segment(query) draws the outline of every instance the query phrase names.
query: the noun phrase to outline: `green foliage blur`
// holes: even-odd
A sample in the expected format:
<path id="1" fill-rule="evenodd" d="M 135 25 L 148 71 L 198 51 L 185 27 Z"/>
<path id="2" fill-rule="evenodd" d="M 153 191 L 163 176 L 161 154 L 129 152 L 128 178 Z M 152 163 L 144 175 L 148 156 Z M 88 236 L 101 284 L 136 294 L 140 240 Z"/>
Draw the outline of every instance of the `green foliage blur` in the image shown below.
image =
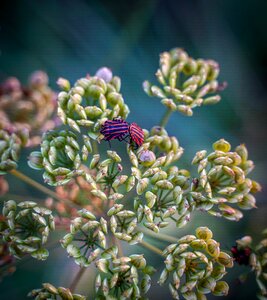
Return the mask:
<path id="1" fill-rule="evenodd" d="M 265 195 L 267 160 L 267 117 L 267 0 L 217 0 L 200 0 L 184 1 L 180 0 L 122 1 L 97 0 L 93 1 L 80 0 L 72 1 L 67 0 L 41 1 L 19 0 L 21 1 L 1 1 L 0 16 L 0 81 L 9 76 L 15 76 L 25 82 L 31 72 L 40 68 L 48 73 L 51 86 L 56 90 L 56 81 L 59 76 L 67 78 L 72 82 L 88 73 L 93 75 L 100 66 L 108 66 L 116 74 L 122 78 L 122 92 L 131 112 L 128 120 L 149 129 L 158 123 L 164 112 L 164 107 L 156 100 L 147 96 L 142 89 L 142 82 L 146 79 L 153 81 L 158 64 L 159 53 L 174 47 L 182 47 L 193 57 L 210 58 L 219 62 L 221 69 L 220 80 L 228 82 L 228 87 L 222 94 L 222 100 L 218 105 L 197 108 L 191 118 L 178 114 L 173 114 L 167 128 L 170 135 L 175 135 L 185 150 L 180 166 L 189 168 L 194 152 L 203 149 L 211 150 L 212 143 L 223 137 L 234 146 L 244 142 L 256 167 L 251 177 L 263 185 L 263 192 L 257 195 L 257 209 L 245 212 L 243 219 L 237 223 L 215 218 L 199 212 L 186 227 L 178 231 L 174 228 L 172 234 L 178 236 L 193 232 L 197 226 L 209 226 L 214 232 L 222 247 L 229 250 L 236 239 L 248 234 L 259 240 L 261 232 L 267 224 L 266 219 L 267 207 Z M 42 282 L 50 282 L 57 286 L 68 286 L 79 269 L 73 261 L 68 259 L 65 251 L 55 241 L 63 236 L 63 232 L 52 237 L 50 256 L 46 262 L 28 260 L 19 262 L 16 273 L 0 282 L 0 299 L 27 299 L 26 295 L 31 289 L 40 287 Z M 241 267 L 236 266 L 226 278 L 230 285 L 230 293 L 225 299 L 256 299 L 256 286 L 252 277 L 243 285 L 237 282 L 237 278 L 242 272 Z M 11 194 L 26 195 L 44 200 L 44 196 L 9 175 Z M 148 295 L 152 300 L 170 296 L 167 287 L 163 288 L 156 285 L 156 277 Z M 88 271 L 78 287 L 78 292 L 87 294 L 88 288 L 92 288 L 94 275 Z M 24 153 L 20 160 L 21 170 L 42 182 L 41 175 L 29 169 L 26 162 L 28 153 Z M 157 264 L 158 257 L 137 246 L 137 253 L 145 253 L 160 271 L 163 266 Z M 116 141 L 112 147 L 122 147 Z M 165 245 L 159 242 L 157 246 L 163 249 Z M 126 247 L 125 252 L 132 250 Z"/>

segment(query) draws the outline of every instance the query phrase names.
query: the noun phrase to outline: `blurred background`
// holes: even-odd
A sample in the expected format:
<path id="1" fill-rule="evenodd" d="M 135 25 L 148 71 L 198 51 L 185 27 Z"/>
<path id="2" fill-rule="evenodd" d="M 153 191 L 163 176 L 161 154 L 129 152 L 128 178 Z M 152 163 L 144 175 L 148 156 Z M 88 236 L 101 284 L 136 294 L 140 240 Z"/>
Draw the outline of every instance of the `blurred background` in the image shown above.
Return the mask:
<path id="1" fill-rule="evenodd" d="M 92 1 L 80 0 L 28 1 L 19 1 L 1 1 L 0 16 L 0 82 L 9 76 L 16 76 L 25 83 L 29 74 L 35 70 L 41 69 L 48 73 L 51 86 L 56 89 L 56 81 L 59 76 L 67 78 L 72 82 L 88 73 L 93 74 L 100 66 L 109 66 L 114 73 L 122 78 L 122 94 L 131 111 L 129 122 L 136 121 L 144 128 L 150 128 L 158 123 L 165 110 L 158 100 L 149 97 L 142 91 L 142 82 L 146 79 L 155 82 L 154 74 L 158 66 L 159 53 L 175 47 L 182 47 L 194 58 L 214 59 L 219 62 L 221 69 L 219 80 L 228 82 L 228 87 L 222 94 L 222 101 L 214 106 L 202 107 L 194 111 L 193 117 L 186 117 L 179 114 L 173 114 L 167 128 L 169 133 L 178 137 L 179 141 L 185 152 L 181 160 L 181 166 L 190 168 L 190 162 L 195 152 L 202 149 L 211 149 L 212 143 L 220 138 L 225 138 L 234 146 L 244 142 L 256 167 L 251 177 L 262 184 L 263 190 L 257 197 L 258 208 L 244 213 L 244 218 L 238 223 L 210 217 L 205 214 L 197 214 L 191 223 L 178 232 L 171 232 L 176 236 L 194 232 L 196 226 L 209 226 L 215 233 L 215 239 L 221 241 L 221 247 L 229 250 L 236 239 L 246 234 L 253 235 L 257 241 L 261 232 L 267 224 L 266 218 L 267 208 L 266 200 L 267 138 L 267 0 L 245 0 L 241 1 L 223 0 L 193 0 L 189 1 L 167 0 L 112 1 L 104 0 Z M 67 259 L 67 253 L 56 243 L 47 262 L 28 260 L 20 262 L 15 273 L 10 277 L 6 277 L 0 284 L 0 299 L 27 299 L 26 294 L 34 288 L 40 287 L 42 282 L 50 282 L 57 286 L 68 286 L 79 269 L 71 259 Z M 226 299 L 256 299 L 256 286 L 252 275 L 245 285 L 238 284 L 237 278 L 243 271 L 242 267 L 236 266 L 225 279 L 230 283 L 230 291 Z M 44 195 L 40 194 L 10 176 L 12 193 L 34 195 L 44 199 Z M 167 287 L 161 288 L 154 283 L 149 293 L 150 299 L 171 298 Z M 93 286 L 94 274 L 87 272 L 78 286 L 77 292 L 86 293 Z M 137 246 L 135 252 L 146 254 L 149 262 L 155 264 L 160 271 L 163 266 L 157 265 L 158 257 Z M 41 183 L 41 175 L 27 168 L 26 159 L 28 153 L 23 153 L 21 168 L 29 175 L 33 174 Z M 125 253 L 131 253 L 131 249 L 125 247 Z M 54 240 L 60 237 L 54 234 Z M 167 246 L 158 244 L 162 248 Z"/>

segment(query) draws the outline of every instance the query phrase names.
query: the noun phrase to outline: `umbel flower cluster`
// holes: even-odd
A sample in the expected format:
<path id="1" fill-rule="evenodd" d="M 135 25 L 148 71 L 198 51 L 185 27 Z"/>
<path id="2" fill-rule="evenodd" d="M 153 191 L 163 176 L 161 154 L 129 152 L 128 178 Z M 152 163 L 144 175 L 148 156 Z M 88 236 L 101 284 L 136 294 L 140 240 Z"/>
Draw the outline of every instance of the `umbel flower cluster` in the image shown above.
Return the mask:
<path id="1" fill-rule="evenodd" d="M 163 252 L 163 255 L 166 256 L 165 262 L 165 268 L 161 274 L 159 282 L 162 285 L 172 273 L 172 280 L 169 286 L 172 295 L 174 299 L 179 299 L 178 292 L 179 291 L 185 299 L 202 299 L 206 297 L 204 295 L 212 292 L 216 296 L 220 296 L 227 295 L 229 288 L 227 282 L 219 280 L 226 274 L 226 268 L 231 268 L 233 265 L 233 260 L 231 256 L 220 250 L 220 244 L 212 238 L 213 236 L 211 230 L 206 227 L 200 227 L 196 229 L 196 235 L 188 235 L 178 239 L 177 243 L 169 245 Z M 185 282 L 182 284 L 183 277 L 185 277 Z"/>
<path id="2" fill-rule="evenodd" d="M 0 174 L 13 169 L 17 168 L 17 163 L 20 153 L 22 147 L 31 147 L 40 144 L 42 133 L 53 128 L 59 123 L 58 119 L 55 115 L 56 103 L 56 94 L 48 85 L 48 75 L 42 71 L 36 71 L 29 76 L 28 85 L 23 86 L 17 78 L 11 77 L 5 80 L 0 86 L 0 167 Z"/>
<path id="3" fill-rule="evenodd" d="M 231 249 L 222 250 L 219 242 L 215 240 L 211 229 L 206 226 L 196 228 L 195 234 L 179 235 L 179 228 L 185 227 L 194 212 L 198 210 L 216 217 L 221 217 L 231 221 L 239 221 L 243 216 L 242 210 L 248 210 L 256 207 L 255 195 L 262 187 L 248 176 L 255 166 L 248 156 L 247 148 L 242 144 L 232 150 L 230 143 L 223 139 L 214 142 L 212 152 L 199 150 L 191 162 L 197 170 L 191 175 L 190 171 L 179 167 L 179 161 L 184 151 L 176 137 L 169 135 L 165 128 L 173 110 L 192 117 L 194 107 L 220 102 L 219 93 L 226 85 L 218 83 L 219 65 L 215 61 L 191 58 L 183 49 L 174 49 L 160 55 L 160 66 L 156 74 L 160 87 L 145 81 L 143 86 L 146 94 L 159 98 L 167 110 L 159 124 L 149 129 L 142 129 L 135 123 L 133 132 L 127 118 L 130 111 L 120 91 L 122 81 L 107 68 L 100 68 L 93 77 L 89 75 L 79 79 L 72 85 L 67 79 L 59 78 L 57 83 L 61 90 L 57 97 L 57 114 L 64 126 L 60 128 L 54 128 L 47 125 L 52 116 L 53 123 L 54 102 L 50 101 L 54 93 L 47 86 L 47 77 L 42 73 L 34 73 L 31 78 L 29 91 L 25 92 L 15 79 L 1 89 L 0 106 L 5 108 L 3 112 L 5 119 L 0 125 L 0 174 L 10 173 L 50 196 L 43 202 L 9 200 L 4 202 L 0 225 L 1 242 L 3 255 L 19 259 L 29 255 L 38 260 L 46 260 L 49 254 L 46 244 L 51 232 L 56 229 L 68 231 L 60 238 L 60 244 L 66 251 L 66 255 L 81 267 L 69 288 L 56 287 L 49 283 L 43 283 L 42 287 L 29 293 L 34 299 L 148 299 L 152 282 L 157 282 L 163 286 L 167 285 L 173 298 L 204 300 L 209 293 L 218 296 L 228 295 L 229 286 L 223 279 L 227 269 L 232 267 L 235 262 L 253 266 L 262 296 L 266 296 L 265 282 L 266 244 L 263 240 L 253 253 L 249 245 L 240 242 Z M 26 147 L 29 135 L 31 146 L 43 130 L 39 148 L 30 153 L 28 163 L 30 167 L 42 173 L 44 183 L 50 185 L 49 189 L 16 170 L 21 148 Z M 79 280 L 86 270 L 95 268 L 95 293 L 85 296 L 75 293 Z M 148 264 L 149 259 L 135 246 L 140 246 L 156 253 L 161 259 L 161 271 Z M 171 243 L 162 249 L 148 243 L 147 236 Z M 14 103 L 18 103 L 15 108 L 26 109 L 25 120 L 19 121 L 20 111 L 9 111 L 7 103 Z M 119 140 L 124 147 L 124 155 L 118 153 L 113 139 Z M 0 177 L 1 194 L 7 193 L 8 185 L 5 179 Z M 175 237 L 164 234 L 164 228 L 175 225 Z M 40 113 L 40 124 L 35 124 L 30 116 Z M 28 124 L 27 133 L 21 130 L 20 122 Z M 113 147 L 106 151 L 106 141 L 111 141 Z M 1 97 L 12 99 L 1 106 Z M 124 254 L 125 247 L 129 256 Z"/>

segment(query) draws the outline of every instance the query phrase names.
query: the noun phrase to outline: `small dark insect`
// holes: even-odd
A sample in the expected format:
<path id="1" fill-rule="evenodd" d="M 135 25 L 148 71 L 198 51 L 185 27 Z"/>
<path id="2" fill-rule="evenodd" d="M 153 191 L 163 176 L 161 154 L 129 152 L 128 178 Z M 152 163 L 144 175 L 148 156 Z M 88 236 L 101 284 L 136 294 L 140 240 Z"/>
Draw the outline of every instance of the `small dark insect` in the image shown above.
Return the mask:
<path id="1" fill-rule="evenodd" d="M 129 133 L 129 125 L 125 120 L 118 118 L 116 118 L 112 120 L 107 120 L 102 126 L 100 133 L 104 135 L 104 140 L 109 141 L 114 139 L 118 139 L 120 141 L 124 140 Z"/>
<path id="2" fill-rule="evenodd" d="M 139 148 L 144 142 L 144 133 L 142 129 L 135 123 L 131 123 L 129 127 L 129 132 L 131 141 L 133 141 Z"/>

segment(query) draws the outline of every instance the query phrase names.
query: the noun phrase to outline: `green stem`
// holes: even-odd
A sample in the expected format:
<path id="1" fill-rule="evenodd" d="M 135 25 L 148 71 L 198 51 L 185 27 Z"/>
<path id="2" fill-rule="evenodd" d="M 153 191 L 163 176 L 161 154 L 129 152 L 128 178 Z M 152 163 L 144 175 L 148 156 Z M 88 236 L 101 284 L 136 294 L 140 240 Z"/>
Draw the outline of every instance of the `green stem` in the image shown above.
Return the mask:
<path id="1" fill-rule="evenodd" d="M 177 239 L 175 237 L 160 233 L 155 233 L 150 230 L 146 230 L 148 229 L 138 227 L 138 231 L 140 231 L 144 233 L 146 235 L 148 235 L 152 237 L 152 238 L 159 239 L 166 242 L 175 243 L 177 242 Z"/>
<path id="2" fill-rule="evenodd" d="M 168 108 L 162 118 L 160 122 L 160 126 L 163 128 L 166 127 L 167 124 L 170 117 L 172 113 L 172 110 Z"/>
<path id="3" fill-rule="evenodd" d="M 117 239 L 113 234 L 112 237 L 111 237 L 114 244 L 115 245 L 116 245 L 118 249 L 118 253 L 120 257 L 123 257 L 124 256 L 122 247 L 121 242 L 121 241 Z"/>
<path id="4" fill-rule="evenodd" d="M 10 173 L 11 174 L 16 177 L 28 184 L 32 186 L 42 192 L 58 201 L 66 204 L 72 207 L 76 207 L 79 208 L 81 207 L 75 204 L 71 201 L 67 199 L 63 199 L 59 197 L 58 196 L 55 192 L 46 187 L 39 183 L 22 173 L 17 170 L 11 170 Z"/>
<path id="5" fill-rule="evenodd" d="M 141 241 L 140 244 L 141 245 L 157 254 L 161 256 L 163 256 L 162 251 L 158 248 L 144 241 Z"/>
<path id="6" fill-rule="evenodd" d="M 86 270 L 86 269 L 87 268 L 84 267 L 80 268 L 80 269 L 76 275 L 70 286 L 70 290 L 73 292 L 75 291 L 76 287 L 82 276 Z"/>
<path id="7" fill-rule="evenodd" d="M 111 185 L 109 185 L 108 188 L 107 196 L 108 198 L 106 205 L 106 211 L 108 211 L 110 207 L 110 199 L 109 198 L 111 190 Z M 104 207 L 104 202 L 103 205 Z"/>

